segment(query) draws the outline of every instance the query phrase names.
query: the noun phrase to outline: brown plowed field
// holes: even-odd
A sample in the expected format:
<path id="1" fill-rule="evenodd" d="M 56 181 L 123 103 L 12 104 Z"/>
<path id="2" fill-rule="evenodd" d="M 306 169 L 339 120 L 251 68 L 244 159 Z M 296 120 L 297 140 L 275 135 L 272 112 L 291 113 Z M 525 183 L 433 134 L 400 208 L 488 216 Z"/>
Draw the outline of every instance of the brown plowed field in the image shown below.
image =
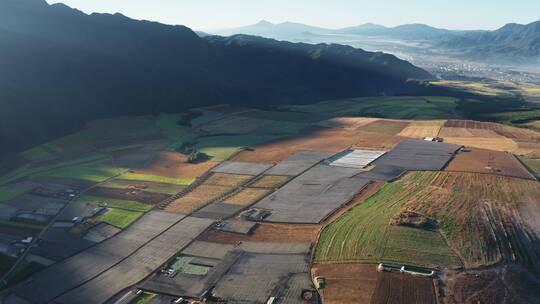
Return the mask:
<path id="1" fill-rule="evenodd" d="M 204 241 L 227 244 L 236 244 L 243 241 L 252 242 L 266 242 L 289 243 L 293 243 L 297 242 L 304 243 L 308 242 L 313 243 L 316 239 L 321 225 L 304 225 L 286 224 L 264 223 L 258 223 L 256 227 L 251 235 L 243 235 L 235 233 L 225 232 L 210 231 L 203 236 L 202 240 Z"/>
<path id="2" fill-rule="evenodd" d="M 319 126 L 331 128 L 341 128 L 346 129 L 355 130 L 361 127 L 376 121 L 380 119 L 376 118 L 352 117 L 337 117 L 339 118 L 334 118 L 317 123 L 318 127 Z"/>
<path id="3" fill-rule="evenodd" d="M 278 162 L 300 150 L 309 150 L 331 152 L 340 152 L 352 146 L 359 148 L 370 149 L 374 149 L 388 151 L 404 140 L 404 138 L 375 133 L 340 129 L 331 129 L 319 127 L 312 127 L 307 130 L 294 137 L 273 141 L 265 144 L 253 147 L 253 151 L 243 151 L 234 156 L 231 160 L 245 162 L 265 162 L 267 163 Z"/>
<path id="4" fill-rule="evenodd" d="M 378 275 L 376 286 L 371 303 L 374 304 L 408 304 L 412 303 L 419 304 L 431 304 L 436 303 L 436 299 L 432 279 L 429 278 L 417 277 L 407 274 L 403 274 L 398 272 L 380 272 Z"/>
<path id="5" fill-rule="evenodd" d="M 511 154 L 506 152 L 494 151 L 473 148 L 471 152 L 462 152 L 456 155 L 444 171 L 461 172 L 486 173 L 536 180 L 521 163 Z"/>
<path id="6" fill-rule="evenodd" d="M 187 156 L 176 152 L 158 152 L 154 159 L 149 165 L 142 169 L 135 170 L 135 173 L 169 177 L 174 178 L 198 178 L 212 168 L 218 164 L 218 162 L 209 162 L 211 161 L 195 164 L 187 163 Z"/>
<path id="7" fill-rule="evenodd" d="M 457 128 L 481 129 L 491 130 L 495 130 L 495 128 L 499 125 L 492 123 L 467 120 L 448 120 L 444 125 L 444 127 Z"/>
<path id="8" fill-rule="evenodd" d="M 286 176 L 278 176 L 266 175 L 256 181 L 249 186 L 249 187 L 256 188 L 277 188 L 279 187 L 287 181 L 288 181 L 290 177 Z"/>
<path id="9" fill-rule="evenodd" d="M 478 148 L 499 151 L 506 151 L 516 153 L 519 151 L 518 144 L 511 139 L 503 138 L 490 138 L 468 137 L 443 137 L 445 143 L 449 143 L 453 144 L 462 145 L 469 147 L 473 147 Z"/>
<path id="10" fill-rule="evenodd" d="M 408 126 L 396 135 L 399 136 L 408 137 L 418 139 L 422 139 L 426 137 L 437 137 L 441 128 L 440 126 Z"/>
<path id="11" fill-rule="evenodd" d="M 376 121 L 359 128 L 360 131 L 379 133 L 392 136 L 397 134 L 409 125 L 410 122 L 406 121 L 382 120 Z"/>
<path id="12" fill-rule="evenodd" d="M 165 209 L 165 210 L 178 213 L 187 214 L 192 212 L 211 200 L 215 199 L 221 195 L 233 189 L 232 187 L 211 185 L 204 185 L 204 184 L 195 188 L 195 189 L 184 196 L 171 202 Z"/>
<path id="13" fill-rule="evenodd" d="M 442 127 L 439 133 L 439 137 L 472 137 L 495 138 L 501 138 L 503 137 L 495 132 L 496 131 L 485 129 L 460 128 L 454 127 Z"/>
<path id="14" fill-rule="evenodd" d="M 89 190 L 86 194 L 94 196 L 117 199 L 126 200 L 137 201 L 142 203 L 151 204 L 156 204 L 170 197 L 169 195 L 160 193 L 148 192 L 137 189 L 121 189 L 101 187 L 96 187 Z"/>
<path id="15" fill-rule="evenodd" d="M 254 177 L 250 175 L 231 174 L 223 173 L 213 173 L 208 179 L 203 182 L 204 185 L 213 185 L 222 186 L 235 187 L 241 185 L 249 180 Z"/>
<path id="16" fill-rule="evenodd" d="M 245 188 L 222 202 L 222 203 L 229 204 L 246 206 L 250 205 L 254 203 L 263 197 L 267 194 L 272 191 L 271 189 L 257 188 Z"/>
<path id="17" fill-rule="evenodd" d="M 528 140 L 517 139 L 513 139 L 517 144 L 519 149 L 515 152 L 518 154 L 525 154 L 530 155 L 531 158 L 540 158 L 540 143 L 538 143 L 532 142 Z"/>
<path id="18" fill-rule="evenodd" d="M 370 303 L 377 284 L 378 273 L 374 264 L 317 264 L 312 267 L 312 277 L 323 276 L 326 280 L 326 287 L 319 290 L 324 303 L 331 304 Z"/>
<path id="19" fill-rule="evenodd" d="M 531 142 L 540 143 L 540 133 L 539 133 L 535 131 L 522 128 L 518 128 L 514 127 L 506 126 L 501 125 L 496 131 L 503 136 L 508 138 L 515 139 L 525 140 Z"/>

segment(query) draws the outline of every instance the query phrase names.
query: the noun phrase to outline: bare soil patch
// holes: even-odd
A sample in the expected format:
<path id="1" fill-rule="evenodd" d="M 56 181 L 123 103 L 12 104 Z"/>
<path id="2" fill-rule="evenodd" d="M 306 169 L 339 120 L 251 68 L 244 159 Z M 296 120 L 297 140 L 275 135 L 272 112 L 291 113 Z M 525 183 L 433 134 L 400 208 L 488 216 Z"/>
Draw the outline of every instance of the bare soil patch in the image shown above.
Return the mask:
<path id="1" fill-rule="evenodd" d="M 96 187 L 89 190 L 87 194 L 94 196 L 125 200 L 137 201 L 142 203 L 154 205 L 166 199 L 171 196 L 166 194 L 150 192 L 143 191 L 139 189 L 121 189 L 101 187 Z"/>
<path id="2" fill-rule="evenodd" d="M 354 130 L 371 123 L 380 120 L 377 118 L 351 117 L 337 117 L 339 118 L 334 118 L 317 123 L 318 126 L 326 127 L 331 128 L 341 128 L 345 129 Z"/>
<path id="3" fill-rule="evenodd" d="M 243 241 L 252 242 L 258 242 L 297 243 L 314 243 L 321 225 L 307 225 L 285 224 L 263 223 L 258 223 L 251 235 L 244 235 L 227 232 L 210 231 L 203 236 L 202 240 L 204 241 L 227 244 L 236 244 Z"/>
<path id="4" fill-rule="evenodd" d="M 411 303 L 420 304 L 431 304 L 436 303 L 435 291 L 432 280 L 431 278 L 417 277 L 407 274 L 396 272 L 380 272 L 378 275 L 375 291 L 371 303 L 374 304 L 407 304 Z"/>
<path id="5" fill-rule="evenodd" d="M 374 264 L 320 264 L 312 266 L 312 277 L 320 276 L 325 278 L 326 282 L 325 288 L 319 290 L 324 303 L 333 304 L 368 303 L 370 303 L 377 284 L 378 273 Z"/>
<path id="6" fill-rule="evenodd" d="M 479 129 L 493 130 L 495 129 L 497 125 L 492 123 L 486 122 L 475 121 L 467 120 L 448 120 L 444 125 L 444 127 L 457 128 Z"/>
<path id="7" fill-rule="evenodd" d="M 149 165 L 142 169 L 135 170 L 135 173 L 169 177 L 174 178 L 198 178 L 219 163 L 217 162 L 206 162 L 193 164 L 187 163 L 188 157 L 185 155 L 175 152 L 158 152 L 154 159 Z"/>
<path id="8" fill-rule="evenodd" d="M 440 131 L 438 136 L 443 138 L 448 137 L 473 137 L 496 138 L 501 138 L 503 137 L 495 132 L 495 131 L 487 129 L 460 128 L 454 127 L 441 127 Z"/>
<path id="9" fill-rule="evenodd" d="M 482 173 L 502 175 L 521 178 L 531 179 L 535 179 L 521 163 L 511 154 L 506 152 L 494 151 L 473 148 L 471 152 L 464 152 L 457 154 L 444 171 Z"/>

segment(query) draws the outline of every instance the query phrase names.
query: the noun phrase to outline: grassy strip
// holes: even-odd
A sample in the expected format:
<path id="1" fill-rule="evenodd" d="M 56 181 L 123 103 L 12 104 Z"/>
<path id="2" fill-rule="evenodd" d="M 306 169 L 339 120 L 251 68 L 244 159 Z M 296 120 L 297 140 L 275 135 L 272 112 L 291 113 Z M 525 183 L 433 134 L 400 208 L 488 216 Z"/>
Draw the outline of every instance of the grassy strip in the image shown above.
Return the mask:
<path id="1" fill-rule="evenodd" d="M 131 211 L 120 209 L 111 209 L 107 212 L 97 217 L 98 220 L 102 221 L 122 229 L 125 228 L 142 216 L 144 212 L 139 212 Z"/>
<path id="2" fill-rule="evenodd" d="M 106 203 L 107 207 L 116 208 L 134 211 L 141 211 L 146 212 L 153 208 L 153 206 L 134 201 L 115 199 L 85 195 L 79 199 L 82 201 L 89 202 L 96 205 L 103 203 Z"/>
<path id="3" fill-rule="evenodd" d="M 0 202 L 4 202 L 10 200 L 23 194 L 27 192 L 30 189 L 27 187 L 15 186 L 11 186 L 7 187 L 0 187 Z"/>
<path id="4" fill-rule="evenodd" d="M 156 294 L 155 294 L 147 292 L 144 292 L 141 294 L 135 299 L 130 303 L 133 304 L 145 304 L 147 303 L 155 297 L 158 295 Z"/>
<path id="5" fill-rule="evenodd" d="M 160 176 L 150 175 L 145 174 L 125 173 L 117 178 L 127 180 L 142 181 L 155 182 L 171 184 L 176 185 L 181 185 L 186 186 L 191 184 L 196 180 L 194 179 L 184 179 L 172 178 Z"/>
<path id="6" fill-rule="evenodd" d="M 45 225 L 29 224 L 30 223 L 17 222 L 4 220 L 0 220 L 0 226 L 6 226 L 18 228 L 32 229 L 36 230 L 40 230 L 46 227 Z"/>
<path id="7" fill-rule="evenodd" d="M 540 173 L 540 159 L 532 159 L 524 157 L 519 156 L 519 159 L 532 171 L 536 173 Z"/>

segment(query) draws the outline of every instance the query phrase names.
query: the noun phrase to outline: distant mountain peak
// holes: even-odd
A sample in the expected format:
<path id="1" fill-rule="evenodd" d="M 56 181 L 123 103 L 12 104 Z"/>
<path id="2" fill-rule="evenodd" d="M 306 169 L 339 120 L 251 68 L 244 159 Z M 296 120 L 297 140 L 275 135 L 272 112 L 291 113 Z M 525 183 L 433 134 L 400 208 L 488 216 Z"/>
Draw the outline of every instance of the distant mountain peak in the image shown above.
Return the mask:
<path id="1" fill-rule="evenodd" d="M 260 21 L 254 25 L 258 26 L 273 26 L 274 24 L 270 22 L 265 20 L 262 20 Z"/>

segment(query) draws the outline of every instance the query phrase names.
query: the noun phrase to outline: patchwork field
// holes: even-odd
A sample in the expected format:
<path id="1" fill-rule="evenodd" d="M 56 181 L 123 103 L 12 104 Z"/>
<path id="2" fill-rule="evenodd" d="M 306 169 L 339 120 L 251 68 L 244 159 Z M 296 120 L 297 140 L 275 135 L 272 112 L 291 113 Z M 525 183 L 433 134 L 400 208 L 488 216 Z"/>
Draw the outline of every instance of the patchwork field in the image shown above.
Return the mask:
<path id="1" fill-rule="evenodd" d="M 190 213 L 202 206 L 208 202 L 215 199 L 224 194 L 235 188 L 228 186 L 210 185 L 200 185 L 192 191 L 185 195 L 175 200 L 168 205 L 164 210 L 174 212 L 185 214 Z"/>
<path id="2" fill-rule="evenodd" d="M 313 127 L 293 137 L 277 140 L 264 144 L 253 147 L 252 151 L 243 151 L 232 157 L 232 160 L 243 162 L 260 162 L 264 163 L 281 161 L 296 152 L 302 150 L 307 150 L 331 152 L 340 152 L 352 146 L 357 149 L 388 150 L 392 148 L 401 142 L 403 138 L 376 133 L 338 129 L 332 129 L 317 127 Z"/>
<path id="3" fill-rule="evenodd" d="M 498 151 L 505 151 L 515 153 L 519 153 L 519 149 L 518 144 L 514 141 L 510 139 L 506 138 L 493 138 L 471 137 L 444 137 L 444 142 L 454 144 L 483 149 Z"/>
<path id="4" fill-rule="evenodd" d="M 160 152 L 150 164 L 144 168 L 135 170 L 135 173 L 140 174 L 160 176 L 181 179 L 193 179 L 199 177 L 218 164 L 217 162 L 211 162 L 211 161 L 193 164 L 188 162 L 188 156 L 174 152 Z"/>

